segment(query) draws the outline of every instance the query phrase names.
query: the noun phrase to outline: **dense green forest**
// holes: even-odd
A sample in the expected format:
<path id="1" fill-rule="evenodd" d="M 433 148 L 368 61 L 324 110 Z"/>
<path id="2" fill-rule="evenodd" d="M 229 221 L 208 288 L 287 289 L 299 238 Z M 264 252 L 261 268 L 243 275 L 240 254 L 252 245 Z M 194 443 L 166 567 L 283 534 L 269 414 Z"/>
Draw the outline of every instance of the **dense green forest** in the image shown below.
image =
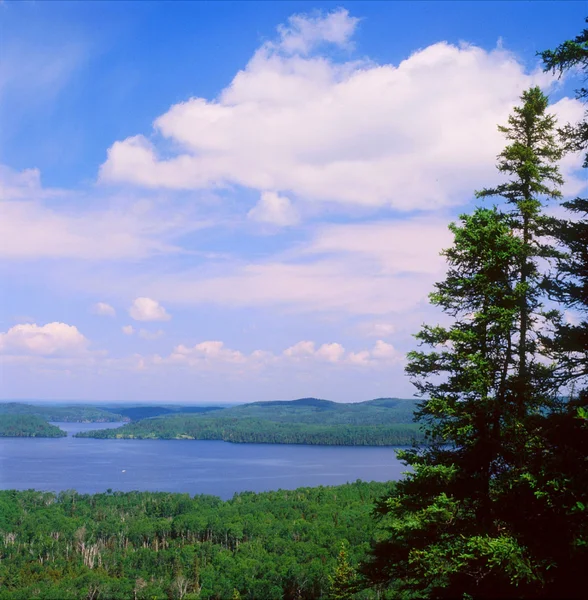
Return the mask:
<path id="1" fill-rule="evenodd" d="M 90 496 L 67 491 L 58 495 L 32 491 L 0 491 L 0 599 L 146 599 L 244 598 L 253 599 L 314 599 L 329 595 L 337 568 L 337 556 L 343 543 L 351 570 L 365 557 L 375 526 L 371 513 L 376 500 L 390 490 L 390 484 L 358 482 L 342 486 L 309 488 L 255 494 L 242 492 L 226 503 L 215 497 L 160 493 L 109 493 Z M 375 598 L 376 594 L 366 589 L 358 598 Z"/>
<path id="2" fill-rule="evenodd" d="M 34 415 L 4 414 L 0 416 L 0 437 L 49 437 L 53 438 L 60 437 L 66 437 L 67 433 L 62 430 L 58 427 L 48 423 L 40 417 Z"/>
<path id="3" fill-rule="evenodd" d="M 132 423 L 120 428 L 79 433 L 77 437 L 90 437 L 102 439 L 122 438 L 143 439 L 186 439 L 221 440 L 238 443 L 272 443 L 295 444 L 350 445 L 409 445 L 424 438 L 414 422 L 415 402 L 410 400 L 390 399 L 380 399 L 354 404 L 346 404 L 311 398 L 291 401 L 261 402 L 232 407 L 201 415 L 173 413 Z"/>
<path id="4" fill-rule="evenodd" d="M 401 423 L 413 423 L 417 402 L 413 400 L 390 398 L 383 398 L 355 403 L 340 403 L 313 398 L 305 398 L 291 401 L 270 401 L 253 403 L 227 408 L 210 416 L 214 418 L 252 418 L 285 423 L 299 423 L 321 425 L 393 425 Z"/>
<path id="5" fill-rule="evenodd" d="M 114 429 L 92 431 L 78 433 L 75 437 L 89 437 L 101 439 L 175 439 L 220 440 L 237 443 L 260 443 L 381 446 L 390 445 L 410 445 L 413 441 L 422 439 L 419 427 L 414 424 L 381 425 L 319 425 L 300 423 L 285 423 L 244 417 L 240 418 L 208 418 L 191 415 L 176 415 L 143 420 Z"/>
<path id="6" fill-rule="evenodd" d="M 93 406 L 81 405 L 60 406 L 42 405 L 34 405 L 16 402 L 11 402 L 7 403 L 0 403 L 0 418 L 4 419 L 4 415 L 32 415 L 37 416 L 47 421 L 64 422 L 118 422 L 128 420 L 128 418 L 120 414 L 116 414 Z"/>

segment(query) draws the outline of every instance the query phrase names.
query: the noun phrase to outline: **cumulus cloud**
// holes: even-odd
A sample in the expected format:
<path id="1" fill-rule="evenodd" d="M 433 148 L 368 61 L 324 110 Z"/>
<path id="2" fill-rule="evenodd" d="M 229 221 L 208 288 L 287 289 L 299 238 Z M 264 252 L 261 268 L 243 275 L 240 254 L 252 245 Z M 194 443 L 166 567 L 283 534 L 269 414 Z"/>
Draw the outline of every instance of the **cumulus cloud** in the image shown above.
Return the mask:
<path id="1" fill-rule="evenodd" d="M 345 354 L 345 350 L 343 346 L 338 343 L 327 343 L 329 344 L 324 344 L 317 349 L 316 355 L 318 358 L 323 359 L 329 362 L 335 363 L 341 360 Z"/>
<path id="2" fill-rule="evenodd" d="M 289 199 L 274 192 L 263 192 L 257 204 L 248 213 L 248 218 L 252 220 L 282 227 L 294 225 L 299 222 L 299 217 L 297 212 L 293 207 Z"/>
<path id="3" fill-rule="evenodd" d="M 495 126 L 504 122 L 523 90 L 534 84 L 548 85 L 554 78 L 537 70 L 529 74 L 513 55 L 501 48 L 489 51 L 470 45 L 455 46 L 442 41 L 418 51 L 397 65 L 359 61 L 341 62 L 308 53 L 321 41 L 347 44 L 357 24 L 344 10 L 326 17 L 296 16 L 278 31 L 277 40 L 263 45 L 215 101 L 197 97 L 175 105 L 154 121 L 155 131 L 180 149 L 176 156 L 161 158 L 157 144 L 140 135 L 113 143 L 99 175 L 102 181 L 135 183 L 143 186 L 179 189 L 213 188 L 236 184 L 262 192 L 272 190 L 275 194 L 315 203 L 327 201 L 372 207 L 389 206 L 399 210 L 432 209 L 463 202 L 481 184 L 491 184 L 498 176 L 494 168 L 495 158 L 505 142 Z M 567 99 L 574 107 L 579 102 Z"/>
<path id="4" fill-rule="evenodd" d="M 92 308 L 92 312 L 97 315 L 114 317 L 116 314 L 115 308 L 106 303 L 102 302 L 97 302 L 99 303 L 94 304 Z"/>
<path id="5" fill-rule="evenodd" d="M 296 362 L 313 360 L 324 361 L 331 363 L 346 363 L 364 365 L 372 365 L 380 361 L 395 362 L 402 360 L 403 355 L 395 349 L 392 345 L 378 339 L 373 349 L 356 352 L 347 352 L 343 346 L 339 343 L 326 343 L 317 348 L 314 342 L 310 341 L 302 341 L 288 348 L 282 353 L 282 357 Z"/>
<path id="6" fill-rule="evenodd" d="M 59 322 L 52 322 L 42 326 L 35 324 L 19 324 L 0 334 L 0 353 L 8 355 L 67 356 L 73 356 L 85 353 L 89 342 L 85 336 L 74 326 Z"/>
<path id="7" fill-rule="evenodd" d="M 392 344 L 387 343 L 379 339 L 371 352 L 372 357 L 376 359 L 391 360 L 395 360 L 399 358 L 399 354 Z"/>
<path id="8" fill-rule="evenodd" d="M 129 309 L 129 314 L 134 320 L 141 321 L 167 321 L 171 319 L 171 317 L 167 312 L 164 307 L 160 305 L 158 301 L 152 299 L 147 297 L 136 298 Z"/>
<path id="9" fill-rule="evenodd" d="M 302 341 L 286 349 L 283 353 L 284 357 L 297 361 L 311 358 L 323 360 L 334 363 L 340 361 L 345 354 L 345 349 L 340 343 L 327 343 L 322 345 L 317 349 L 315 349 L 315 343 L 311 341 Z"/>
<path id="10" fill-rule="evenodd" d="M 177 346 L 169 358 L 170 362 L 184 363 L 194 366 L 194 365 L 216 363 L 244 363 L 245 357 L 241 352 L 224 347 L 224 343 L 220 341 L 205 341 L 190 347 L 183 345 Z"/>
<path id="11" fill-rule="evenodd" d="M 231 368 L 243 373 L 249 370 L 257 370 L 269 367 L 283 369 L 294 368 L 312 369 L 314 365 L 327 364 L 343 366 L 376 367 L 397 364 L 403 361 L 403 354 L 396 350 L 392 345 L 379 340 L 372 349 L 349 352 L 339 343 L 326 343 L 318 345 L 313 341 L 305 340 L 290 346 L 280 353 L 264 350 L 256 350 L 248 354 L 228 347 L 222 341 L 207 341 L 191 346 L 177 345 L 171 354 L 166 357 L 157 355 L 150 357 L 141 357 L 145 368 L 169 365 L 209 370 Z"/>
<path id="12" fill-rule="evenodd" d="M 292 346 L 288 348 L 284 351 L 284 356 L 291 358 L 297 359 L 302 358 L 313 356 L 315 352 L 315 346 L 314 342 L 310 341 L 301 341 Z"/>
<path id="13" fill-rule="evenodd" d="M 122 332 L 126 335 L 133 335 L 135 332 L 135 330 L 132 325 L 126 325 L 121 328 Z"/>

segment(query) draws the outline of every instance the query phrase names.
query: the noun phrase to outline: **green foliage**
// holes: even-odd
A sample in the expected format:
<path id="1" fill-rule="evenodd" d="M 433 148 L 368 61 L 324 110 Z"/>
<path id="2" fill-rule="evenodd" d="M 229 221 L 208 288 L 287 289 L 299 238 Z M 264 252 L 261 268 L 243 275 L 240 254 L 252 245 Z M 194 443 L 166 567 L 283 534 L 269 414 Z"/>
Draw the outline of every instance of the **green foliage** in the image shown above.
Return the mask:
<path id="1" fill-rule="evenodd" d="M 446 279 L 437 285 L 430 301 L 454 319 L 450 326 L 425 326 L 416 337 L 425 349 L 409 353 L 408 371 L 421 395 L 430 398 L 422 402 L 416 417 L 426 428 L 428 446 L 400 452 L 400 456 L 414 471 L 398 484 L 394 495 L 378 503 L 380 527 L 370 560 L 361 569 L 372 585 L 387 587 L 395 598 L 534 597 L 555 588 L 570 571 L 550 550 L 542 531 L 559 510 L 549 510 L 547 497 L 555 503 L 554 493 L 548 493 L 549 475 L 562 458 L 554 452 L 555 430 L 548 440 L 546 424 L 559 409 L 558 384 L 552 366 L 546 363 L 539 331 L 555 316 L 543 310 L 544 295 L 539 262 L 558 255 L 543 239 L 550 221 L 541 214 L 543 200 L 559 198 L 558 186 L 563 183 L 555 162 L 563 155 L 554 135 L 555 120 L 546 113 L 547 99 L 537 87 L 522 94 L 522 106 L 515 108 L 507 127 L 500 128 L 509 143 L 499 157 L 498 169 L 511 178 L 504 183 L 478 193 L 479 197 L 500 196 L 507 202 L 505 211 L 479 209 L 451 227 L 455 244 L 445 252 L 449 267 Z M 570 584 L 565 589 L 577 596 L 578 588 Z M 559 549 L 571 547 L 564 540 Z"/>
<path id="2" fill-rule="evenodd" d="M 348 563 L 348 553 L 345 543 L 342 543 L 340 549 L 337 559 L 337 564 L 332 576 L 329 576 L 330 588 L 328 597 L 332 600 L 350 600 L 358 590 L 358 579 L 356 570 Z"/>
<path id="3" fill-rule="evenodd" d="M 113 413 L 109 411 L 86 405 L 62 406 L 32 405 L 13 402 L 8 403 L 0 403 L 0 419 L 5 415 L 32 415 L 40 417 L 46 421 L 65 422 L 117 422 L 127 420 L 122 415 Z"/>
<path id="4" fill-rule="evenodd" d="M 31 415 L 7 414 L 0 414 L 0 437 L 48 437 L 52 438 L 59 437 L 66 437 L 67 433 L 56 426 L 49 424 L 39 416 Z"/>
<path id="5" fill-rule="evenodd" d="M 136 439 L 221 440 L 236 443 L 270 443 L 293 444 L 334 445 L 366 445 L 370 446 L 409 445 L 414 441 L 421 438 L 419 426 L 412 424 L 402 424 L 386 426 L 318 425 L 311 425 L 296 423 L 283 423 L 247 418 L 219 418 L 211 419 L 189 415 L 149 419 L 129 424 L 120 428 L 77 433 L 76 437 L 89 437 L 101 439 L 119 439 L 123 438 Z"/>
<path id="6" fill-rule="evenodd" d="M 307 488 L 258 494 L 243 493 L 226 502 L 211 496 L 139 492 L 85 495 L 69 492 L 60 493 L 0 491 L 0 599 L 33 598 L 175 599 L 312 599 L 328 596 L 332 589 L 329 577 L 341 567 L 341 556 L 336 556 L 343 542 L 346 546 L 345 562 L 356 563 L 365 556 L 374 527 L 370 514 L 375 500 L 387 492 L 391 484 L 358 482 L 342 486 Z M 356 594 L 357 599 L 376 597 L 371 591 Z M 346 568 L 350 581 L 353 573 Z"/>
<path id="7" fill-rule="evenodd" d="M 253 403 L 229 408 L 210 416 L 217 418 L 235 417 L 259 419 L 287 423 L 302 423 L 310 425 L 389 425 L 413 422 L 416 402 L 412 400 L 389 398 L 383 398 L 357 403 L 340 403 L 312 398 L 290 401 L 270 401 Z"/>
<path id="8" fill-rule="evenodd" d="M 539 53 L 544 63 L 545 71 L 551 71 L 562 76 L 565 72 L 576 69 L 585 75 L 588 70 L 588 29 L 584 29 L 576 38 L 564 42 L 554 50 L 547 50 Z M 560 132 L 565 142 L 567 150 L 576 151 L 585 150 L 588 146 L 588 113 L 585 113 L 584 120 L 576 124 L 567 124 Z M 576 90 L 577 98 L 584 102 L 588 99 L 588 88 L 582 87 Z M 585 157 L 584 168 L 588 167 L 588 152 Z"/>
<path id="9" fill-rule="evenodd" d="M 222 440 L 237 443 L 268 443 L 342 445 L 368 445 L 373 446 L 408 445 L 423 438 L 418 425 L 412 423 L 416 402 L 409 400 L 381 399 L 355 404 L 344 404 L 315 399 L 303 399 L 296 401 L 255 403 L 221 410 L 203 415 L 176 414 L 142 420 L 120 428 L 79 433 L 77 437 L 92 437 L 102 439 L 124 438 L 139 439 L 183 439 Z"/>
<path id="10" fill-rule="evenodd" d="M 553 234 L 565 251 L 559 255 L 555 273 L 545 280 L 545 285 L 552 297 L 559 301 L 568 309 L 576 311 L 576 322 L 558 321 L 554 340 L 544 340 L 547 346 L 560 365 L 560 376 L 564 383 L 585 379 L 588 375 L 588 199 L 578 198 L 562 204 L 569 212 L 569 219 L 553 219 L 551 223 Z M 579 74 L 585 82 L 588 72 L 588 29 L 584 29 L 575 39 L 566 41 L 554 50 L 548 50 L 541 53 L 546 71 L 557 72 L 561 75 L 567 72 Z M 582 122 L 565 126 L 560 132 L 567 149 L 571 151 L 580 151 L 588 149 L 588 107 Z M 582 87 L 576 90 L 577 96 L 584 104 L 588 104 L 588 89 Z M 584 168 L 588 168 L 588 151 L 584 161 Z"/>

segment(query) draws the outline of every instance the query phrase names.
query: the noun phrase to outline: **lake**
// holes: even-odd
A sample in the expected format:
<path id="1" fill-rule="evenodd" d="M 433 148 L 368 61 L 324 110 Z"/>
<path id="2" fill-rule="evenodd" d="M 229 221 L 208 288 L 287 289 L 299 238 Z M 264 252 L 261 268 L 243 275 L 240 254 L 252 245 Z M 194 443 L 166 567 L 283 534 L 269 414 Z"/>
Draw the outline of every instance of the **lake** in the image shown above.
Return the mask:
<path id="1" fill-rule="evenodd" d="M 384 481 L 398 479 L 407 468 L 397 460 L 394 449 L 389 447 L 358 447 L 260 444 L 234 444 L 218 441 L 170 440 L 99 440 L 70 437 L 79 431 L 121 426 L 117 423 L 54 423 L 69 433 L 68 438 L 0 438 L 0 489 L 32 489 L 54 491 L 74 489 L 81 493 L 105 492 L 108 488 L 121 491 L 161 491 L 216 495 L 226 500 L 242 490 L 258 492 L 279 489 L 292 489 L 305 486 L 338 485 L 360 479 L 366 481 Z"/>

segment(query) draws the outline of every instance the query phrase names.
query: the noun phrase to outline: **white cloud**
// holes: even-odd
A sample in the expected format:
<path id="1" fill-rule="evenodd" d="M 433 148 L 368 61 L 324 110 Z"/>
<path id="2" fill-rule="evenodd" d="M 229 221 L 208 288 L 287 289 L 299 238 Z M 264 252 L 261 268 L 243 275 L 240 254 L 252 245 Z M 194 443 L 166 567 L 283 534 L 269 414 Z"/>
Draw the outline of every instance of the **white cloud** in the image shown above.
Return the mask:
<path id="1" fill-rule="evenodd" d="M 85 353 L 89 342 L 79 331 L 75 326 L 59 322 L 53 322 L 42 326 L 35 324 L 23 324 L 15 325 L 6 332 L 0 334 L 0 353 L 10 355 L 65 356 L 73 356 Z"/>
<path id="2" fill-rule="evenodd" d="M 364 350 L 364 351 L 350 353 L 348 357 L 348 361 L 352 364 L 358 366 L 369 366 L 371 357 L 369 351 Z"/>
<path id="3" fill-rule="evenodd" d="M 153 123 L 156 131 L 180 149 L 180 155 L 160 159 L 157 144 L 140 135 L 114 142 L 101 169 L 100 180 L 176 189 L 213 188 L 236 184 L 262 192 L 270 190 L 279 195 L 315 203 L 325 201 L 373 207 L 390 206 L 400 210 L 431 209 L 461 203 L 480 185 L 490 185 L 499 177 L 494 167 L 496 156 L 505 143 L 496 126 L 504 122 L 525 87 L 552 82 L 552 76 L 537 70 L 529 75 L 513 55 L 500 48 L 488 52 L 473 46 L 455 46 L 441 42 L 418 51 L 398 65 L 357 62 L 337 63 L 328 58 L 306 55 L 320 40 L 346 44 L 356 23 L 342 10 L 327 18 L 297 16 L 281 29 L 276 42 L 264 44 L 215 101 L 196 97 L 173 106 Z"/>
<path id="4" fill-rule="evenodd" d="M 280 38 L 277 44 L 271 44 L 272 47 L 291 54 L 297 53 L 306 54 L 319 44 L 326 42 L 341 46 L 347 46 L 360 19 L 350 17 L 347 10 L 340 8 L 326 14 L 320 12 L 313 15 L 294 15 L 288 18 L 288 25 L 279 25 L 278 30 Z"/>
<path id="5" fill-rule="evenodd" d="M 257 204 L 248 213 L 248 218 L 262 223 L 266 223 L 282 227 L 294 225 L 299 222 L 299 217 L 297 212 L 293 207 L 289 199 L 274 192 L 263 192 Z"/>
<path id="6" fill-rule="evenodd" d="M 133 362 L 134 367 L 140 358 L 142 370 L 153 368 L 172 367 L 183 367 L 195 370 L 201 370 L 211 373 L 218 372 L 242 375 L 271 368 L 273 372 L 279 371 L 285 373 L 292 369 L 310 372 L 321 365 L 330 364 L 333 368 L 349 366 L 376 368 L 386 368 L 403 362 L 404 356 L 391 345 L 379 340 L 372 349 L 349 352 L 339 343 L 325 343 L 319 346 L 313 341 L 305 340 L 295 344 L 278 353 L 266 350 L 254 350 L 248 354 L 228 347 L 221 341 L 204 341 L 193 346 L 177 345 L 168 356 L 153 355 L 149 356 L 135 355 Z"/>
<path id="7" fill-rule="evenodd" d="M 364 366 L 378 364 L 381 362 L 395 363 L 403 360 L 403 354 L 398 351 L 391 345 L 379 339 L 372 350 L 364 350 L 357 352 L 346 352 L 345 348 L 339 343 L 325 343 L 315 350 L 315 343 L 311 341 L 302 341 L 286 349 L 282 354 L 283 358 L 296 362 L 313 360 L 314 361 L 325 361 L 331 363 L 351 364 Z"/>
<path id="8" fill-rule="evenodd" d="M 112 317 L 116 316 L 116 312 L 114 308 L 110 305 L 106 303 L 102 302 L 97 302 L 99 303 L 94 304 L 91 311 L 95 314 L 103 316 L 108 316 Z"/>
<path id="9" fill-rule="evenodd" d="M 399 354 L 392 344 L 387 343 L 381 340 L 378 340 L 375 345 L 371 353 L 372 356 L 377 359 L 390 360 L 396 360 L 399 358 Z"/>
<path id="10" fill-rule="evenodd" d="M 417 218 L 411 220 L 325 226 L 317 228 L 310 241 L 268 261 L 223 261 L 208 268 L 186 270 L 180 273 L 152 275 L 148 278 L 128 279 L 121 284 L 129 290 L 138 290 L 142 295 L 159 298 L 163 302 L 189 306 L 211 304 L 229 307 L 278 307 L 300 311 L 334 311 L 352 314 L 381 314 L 414 310 L 417 304 L 425 302 L 434 282 L 443 276 L 445 263 L 439 252 L 451 244 L 451 235 L 447 228 L 447 221 Z"/>
<path id="11" fill-rule="evenodd" d="M 285 350 L 283 354 L 287 357 L 295 359 L 305 358 L 313 356 L 315 352 L 315 346 L 314 342 L 310 341 L 301 341 L 290 347 Z"/>
<path id="12" fill-rule="evenodd" d="M 564 178 L 564 184 L 561 189 L 562 192 L 565 197 L 574 197 L 585 192 L 588 187 L 588 180 L 585 172 L 581 167 L 584 156 L 584 152 L 579 152 L 575 153 L 569 153 L 565 155 L 559 164 L 561 172 Z M 584 119 L 584 106 L 575 99 L 563 98 L 553 106 L 551 111 L 556 117 L 560 126 L 569 123 L 576 124 Z"/>
<path id="13" fill-rule="evenodd" d="M 438 274 L 444 270 L 445 259 L 439 254 L 441 250 L 451 245 L 452 237 L 448 229 L 448 223 L 446 219 L 417 217 L 412 219 L 395 221 L 387 220 L 357 224 L 327 225 L 318 230 L 313 240 L 303 252 L 309 254 L 343 256 L 347 260 L 353 257 L 376 262 L 382 273 L 417 273 Z"/>
<path id="14" fill-rule="evenodd" d="M 177 346 L 168 359 L 172 362 L 185 363 L 191 365 L 208 364 L 217 362 L 226 363 L 241 363 L 246 360 L 244 355 L 238 351 L 229 349 L 225 347 L 223 342 L 219 341 L 205 341 L 190 347 L 182 345 Z"/>
<path id="15" fill-rule="evenodd" d="M 341 344 L 337 343 L 330 343 L 328 344 L 324 344 L 317 350 L 316 355 L 318 357 L 332 363 L 336 363 L 342 359 L 345 353 L 345 349 Z"/>
<path id="16" fill-rule="evenodd" d="M 166 321 L 171 319 L 171 317 L 167 312 L 164 307 L 160 305 L 158 301 L 152 299 L 147 297 L 140 297 L 135 299 L 129 310 L 129 314 L 134 320 L 141 321 Z"/>
<path id="17" fill-rule="evenodd" d="M 132 335 L 136 332 L 135 331 L 132 325 L 126 325 L 121 328 L 122 332 L 126 335 Z"/>
<path id="18" fill-rule="evenodd" d="M 63 258 L 112 261 L 121 260 L 133 260 L 166 254 L 177 253 L 181 250 L 171 243 L 172 239 L 187 232 L 209 226 L 210 222 L 195 218 L 180 206 L 160 208 L 157 203 L 143 198 L 123 197 L 97 198 L 60 190 L 42 188 L 38 169 L 30 169 L 18 172 L 0 164 L 0 258 L 24 260 L 42 257 L 56 259 Z M 57 199 L 61 200 L 59 204 L 52 202 Z"/>

